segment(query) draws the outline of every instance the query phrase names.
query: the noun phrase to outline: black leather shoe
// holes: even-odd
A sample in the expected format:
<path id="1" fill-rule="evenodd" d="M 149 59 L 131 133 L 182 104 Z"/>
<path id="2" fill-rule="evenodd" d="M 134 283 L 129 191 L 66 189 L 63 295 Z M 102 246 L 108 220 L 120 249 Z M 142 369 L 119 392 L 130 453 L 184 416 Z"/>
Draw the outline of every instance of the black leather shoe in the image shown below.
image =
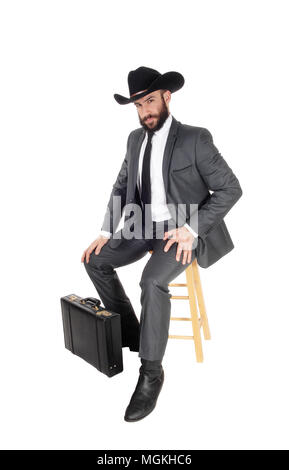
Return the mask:
<path id="1" fill-rule="evenodd" d="M 141 366 L 139 370 L 140 372 L 139 378 L 134 392 L 125 413 L 124 420 L 131 422 L 137 421 L 142 419 L 152 412 L 156 405 L 158 397 L 164 382 L 164 370 L 160 364 L 159 370 L 151 370 L 144 368 Z"/>

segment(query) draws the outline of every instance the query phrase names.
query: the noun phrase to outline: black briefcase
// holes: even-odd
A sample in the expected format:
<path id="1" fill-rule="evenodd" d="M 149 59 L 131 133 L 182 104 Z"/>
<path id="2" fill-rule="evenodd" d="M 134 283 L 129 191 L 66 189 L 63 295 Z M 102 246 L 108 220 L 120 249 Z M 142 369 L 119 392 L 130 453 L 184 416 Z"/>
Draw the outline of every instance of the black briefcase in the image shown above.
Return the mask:
<path id="1" fill-rule="evenodd" d="M 100 305 L 100 300 L 90 297 L 82 298 L 72 294 L 61 298 L 61 305 L 65 347 L 74 354 L 80 357 L 95 367 L 101 372 L 111 377 L 123 371 L 122 345 L 121 330 L 121 321 L 120 314 L 106 309 Z"/>

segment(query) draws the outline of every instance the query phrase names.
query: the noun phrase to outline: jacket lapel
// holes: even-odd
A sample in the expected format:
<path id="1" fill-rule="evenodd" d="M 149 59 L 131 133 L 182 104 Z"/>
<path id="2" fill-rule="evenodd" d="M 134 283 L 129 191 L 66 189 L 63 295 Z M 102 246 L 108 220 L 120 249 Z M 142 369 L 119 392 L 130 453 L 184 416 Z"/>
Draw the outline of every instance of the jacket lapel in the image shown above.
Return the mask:
<path id="1" fill-rule="evenodd" d="M 136 144 L 132 148 L 133 155 L 130 161 L 129 177 L 128 186 L 128 191 L 132 191 L 127 196 L 128 201 L 130 201 L 134 198 L 137 181 L 138 170 L 140 153 L 142 143 L 145 137 L 145 130 L 141 128 L 139 135 L 136 139 Z"/>
<path id="2" fill-rule="evenodd" d="M 175 119 L 173 115 L 172 117 L 172 121 L 168 135 L 164 151 L 162 167 L 163 178 L 165 189 L 166 194 L 167 194 L 168 188 L 168 174 L 174 146 L 178 133 L 180 122 Z"/>

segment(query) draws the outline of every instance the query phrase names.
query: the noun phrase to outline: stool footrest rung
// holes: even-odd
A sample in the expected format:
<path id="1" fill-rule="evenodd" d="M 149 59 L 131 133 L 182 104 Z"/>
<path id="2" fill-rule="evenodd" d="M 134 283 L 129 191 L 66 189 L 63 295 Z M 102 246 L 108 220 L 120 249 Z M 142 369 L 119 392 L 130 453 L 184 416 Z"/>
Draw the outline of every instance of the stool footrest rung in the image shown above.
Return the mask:
<path id="1" fill-rule="evenodd" d="M 173 295 L 172 294 L 171 299 L 187 299 L 188 301 L 189 297 L 190 296 L 186 296 L 182 295 L 184 296 L 180 295 L 180 296 Z"/>
<path id="2" fill-rule="evenodd" d="M 192 319 L 191 318 L 185 317 L 173 317 L 169 318 L 172 320 L 183 321 L 190 321 L 191 323 Z"/>
<path id="3" fill-rule="evenodd" d="M 188 285 L 185 283 L 170 283 L 167 285 L 171 286 L 178 287 L 185 287 Z"/>
<path id="4" fill-rule="evenodd" d="M 194 336 L 182 335 L 169 335 L 169 338 L 176 339 L 194 339 Z"/>
<path id="5" fill-rule="evenodd" d="M 184 321 L 188 321 L 192 322 L 192 319 L 188 317 L 170 317 L 170 320 Z M 201 318 L 199 318 L 197 319 L 200 325 L 201 327 L 203 323 L 203 319 Z"/>

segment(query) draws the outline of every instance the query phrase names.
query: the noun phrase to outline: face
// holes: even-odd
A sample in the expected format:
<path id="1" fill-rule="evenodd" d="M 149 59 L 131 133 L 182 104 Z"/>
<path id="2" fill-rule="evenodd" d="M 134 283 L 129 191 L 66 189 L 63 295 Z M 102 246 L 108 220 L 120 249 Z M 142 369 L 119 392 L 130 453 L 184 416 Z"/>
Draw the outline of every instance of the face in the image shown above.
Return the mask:
<path id="1" fill-rule="evenodd" d="M 149 129 L 155 131 L 159 130 L 162 126 L 169 115 L 169 109 L 168 105 L 170 100 L 171 94 L 170 90 L 165 90 L 162 95 L 162 90 L 158 90 L 153 92 L 134 102 L 134 106 L 136 106 L 140 123 L 145 130 Z"/>

